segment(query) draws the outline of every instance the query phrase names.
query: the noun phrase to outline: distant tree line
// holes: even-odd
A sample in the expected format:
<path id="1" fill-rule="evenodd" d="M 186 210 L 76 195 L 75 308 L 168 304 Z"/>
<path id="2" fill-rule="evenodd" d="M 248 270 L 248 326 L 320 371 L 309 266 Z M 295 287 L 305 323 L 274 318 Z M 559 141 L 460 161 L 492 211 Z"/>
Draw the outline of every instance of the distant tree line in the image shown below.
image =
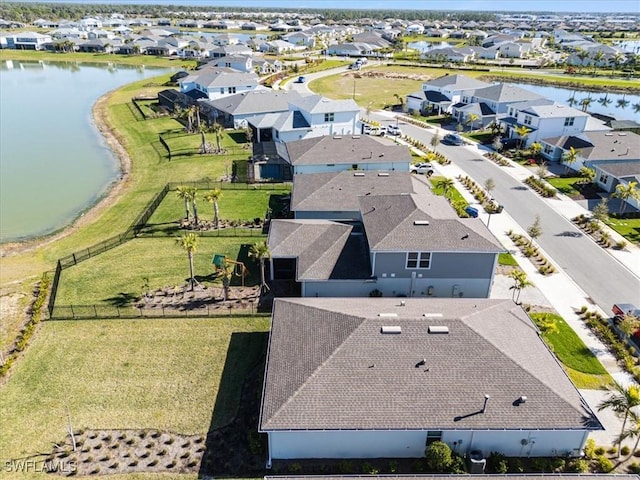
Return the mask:
<path id="1" fill-rule="evenodd" d="M 91 3 L 79 4 L 31 3 L 8 2 L 2 1 L 0 5 L 0 18 L 9 21 L 16 21 L 24 23 L 30 23 L 40 18 L 51 20 L 65 19 L 78 20 L 86 16 L 108 15 L 114 13 L 118 13 L 128 16 L 155 17 L 183 17 L 191 12 L 202 12 L 225 13 L 231 12 L 248 13 L 279 13 L 292 12 L 292 9 L 276 8 L 196 6 L 172 5 L 153 5 L 95 4 Z M 492 13 L 484 12 L 470 12 L 458 11 L 454 12 L 421 10 L 396 10 L 352 9 L 322 9 L 299 8 L 295 12 L 301 15 L 313 15 L 328 21 L 352 21 L 364 18 L 375 20 L 383 20 L 390 17 L 404 19 L 410 21 L 424 20 L 471 21 L 483 21 L 496 20 L 496 16 Z"/>

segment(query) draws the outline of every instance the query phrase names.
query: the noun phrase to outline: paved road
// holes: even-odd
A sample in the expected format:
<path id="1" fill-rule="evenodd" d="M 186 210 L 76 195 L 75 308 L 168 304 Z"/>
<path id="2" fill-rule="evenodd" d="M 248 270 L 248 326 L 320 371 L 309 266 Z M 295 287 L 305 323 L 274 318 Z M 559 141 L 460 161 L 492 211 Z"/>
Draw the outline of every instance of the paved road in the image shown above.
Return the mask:
<path id="1" fill-rule="evenodd" d="M 488 177 L 494 180 L 496 186 L 491 194 L 524 230 L 534 222 L 536 215 L 540 215 L 543 233 L 537 240 L 538 244 L 551 259 L 571 277 L 588 296 L 585 300 L 585 305 L 592 303 L 598 305 L 604 312 L 609 313 L 612 305 L 617 302 L 628 302 L 640 304 L 640 280 L 628 269 L 577 228 L 535 193 L 510 175 L 506 169 L 479 155 L 474 147 L 457 147 L 441 145 L 437 149 L 482 186 Z M 411 125 L 402 125 L 403 132 L 428 144 L 433 134 Z"/>

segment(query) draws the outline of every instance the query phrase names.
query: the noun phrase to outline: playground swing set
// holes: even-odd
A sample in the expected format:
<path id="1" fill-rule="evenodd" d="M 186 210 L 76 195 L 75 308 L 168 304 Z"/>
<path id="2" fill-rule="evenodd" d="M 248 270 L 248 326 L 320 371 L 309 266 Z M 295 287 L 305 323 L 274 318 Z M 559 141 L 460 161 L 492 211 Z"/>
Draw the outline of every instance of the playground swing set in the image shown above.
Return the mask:
<path id="1" fill-rule="evenodd" d="M 244 287 L 245 277 L 249 275 L 249 270 L 245 266 L 243 262 L 236 261 L 229 258 L 224 255 L 220 254 L 214 254 L 211 262 L 215 267 L 218 274 L 229 265 L 233 265 L 233 269 L 232 274 L 238 277 L 241 277 L 242 287 Z"/>

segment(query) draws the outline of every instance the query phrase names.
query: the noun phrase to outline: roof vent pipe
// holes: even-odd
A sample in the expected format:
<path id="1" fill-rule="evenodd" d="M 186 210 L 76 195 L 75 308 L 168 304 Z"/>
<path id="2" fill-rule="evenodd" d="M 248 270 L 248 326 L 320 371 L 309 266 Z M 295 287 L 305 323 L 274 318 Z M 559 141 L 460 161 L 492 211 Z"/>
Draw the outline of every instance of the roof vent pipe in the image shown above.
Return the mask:
<path id="1" fill-rule="evenodd" d="M 483 415 L 486 411 L 489 398 L 490 400 L 490 395 L 486 394 L 484 396 L 484 404 L 482 410 Z"/>

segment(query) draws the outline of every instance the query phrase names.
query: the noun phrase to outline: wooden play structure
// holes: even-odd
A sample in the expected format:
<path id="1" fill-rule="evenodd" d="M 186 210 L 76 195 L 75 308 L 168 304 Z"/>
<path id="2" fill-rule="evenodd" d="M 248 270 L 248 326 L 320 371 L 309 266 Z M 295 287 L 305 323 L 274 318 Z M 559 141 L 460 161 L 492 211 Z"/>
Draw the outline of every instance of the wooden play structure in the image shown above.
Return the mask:
<path id="1" fill-rule="evenodd" d="M 214 254 L 213 258 L 211 263 L 215 266 L 217 274 L 223 270 L 229 267 L 234 267 L 230 274 L 233 276 L 241 277 L 242 287 L 246 286 L 245 285 L 245 277 L 249 275 L 249 270 L 245 266 L 243 262 L 236 261 L 229 258 L 224 255 L 220 254 Z"/>

